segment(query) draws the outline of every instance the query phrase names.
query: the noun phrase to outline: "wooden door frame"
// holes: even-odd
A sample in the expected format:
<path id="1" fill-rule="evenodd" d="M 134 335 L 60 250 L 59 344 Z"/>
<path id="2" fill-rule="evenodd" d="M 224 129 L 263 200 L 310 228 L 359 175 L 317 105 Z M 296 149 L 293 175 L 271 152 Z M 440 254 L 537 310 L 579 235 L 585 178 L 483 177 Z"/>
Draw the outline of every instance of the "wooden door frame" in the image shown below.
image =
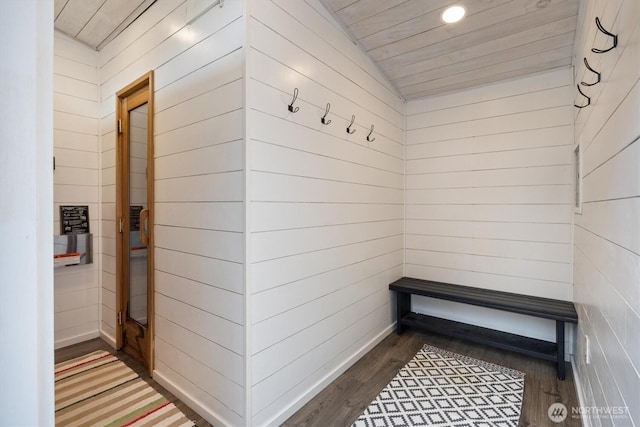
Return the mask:
<path id="1" fill-rule="evenodd" d="M 147 205 L 149 210 L 148 225 L 147 266 L 147 296 L 148 370 L 151 376 L 154 368 L 154 226 L 154 144 L 153 140 L 154 128 L 154 71 L 150 71 L 116 93 L 116 116 L 115 127 L 117 139 L 116 144 L 116 219 L 115 223 L 116 233 L 116 311 L 115 316 L 116 344 L 117 350 L 123 347 L 123 325 L 126 320 L 124 311 L 126 306 L 127 291 L 125 287 L 123 278 L 128 274 L 128 270 L 120 260 L 129 240 L 128 236 L 120 232 L 120 219 L 123 219 L 122 230 L 129 230 L 128 215 L 125 215 L 122 199 L 123 185 L 123 169 L 128 171 L 129 155 L 123 151 L 123 143 L 129 131 L 128 126 L 128 112 L 137 105 L 142 105 L 141 99 L 148 104 L 147 141 Z M 134 107 L 130 107 L 127 103 L 130 98 L 133 102 Z"/>

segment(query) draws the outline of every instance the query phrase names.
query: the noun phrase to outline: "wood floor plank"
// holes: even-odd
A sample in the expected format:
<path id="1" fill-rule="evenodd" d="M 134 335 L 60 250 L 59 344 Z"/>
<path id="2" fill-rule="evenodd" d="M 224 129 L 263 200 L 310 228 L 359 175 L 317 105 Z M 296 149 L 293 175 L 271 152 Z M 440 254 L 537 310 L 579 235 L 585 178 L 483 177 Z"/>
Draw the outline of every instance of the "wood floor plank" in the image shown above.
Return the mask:
<path id="1" fill-rule="evenodd" d="M 579 406 L 571 368 L 568 364 L 566 381 L 557 381 L 555 366 L 552 362 L 451 338 L 437 334 L 410 330 L 400 336 L 392 333 L 285 422 L 284 427 L 349 427 L 376 396 L 425 343 L 447 350 L 525 372 L 525 388 L 519 427 L 551 425 L 546 411 L 552 403 L 560 402 L 570 409 Z M 173 403 L 200 427 L 211 426 L 208 422 L 150 378 L 143 367 L 125 353 L 115 351 L 106 343 L 99 338 L 55 351 L 55 362 L 59 363 L 98 350 L 105 350 L 114 354 L 137 373 L 156 390 Z M 569 416 L 562 426 L 580 427 L 582 422 Z"/>
<path id="2" fill-rule="evenodd" d="M 575 389 L 571 368 L 567 365 L 567 378 L 563 381 L 557 380 L 555 367 L 553 363 L 517 353 L 505 351 L 436 334 L 412 330 L 408 330 L 402 336 L 392 333 L 322 392 L 304 406 L 282 425 L 288 427 L 303 427 L 350 426 L 358 417 L 375 397 L 425 343 L 447 350 L 525 372 L 525 388 L 519 427 L 551 425 L 547 412 L 550 405 L 557 402 L 563 403 L 568 409 L 579 406 Z M 335 383 L 352 384 L 362 384 L 362 389 L 355 393 L 350 394 L 346 400 L 336 399 L 332 395 Z M 568 417 L 563 426 L 581 427 L 581 420 Z M 340 420 L 336 419 L 336 414 L 340 414 Z M 340 421 L 335 424 L 329 420 Z"/>

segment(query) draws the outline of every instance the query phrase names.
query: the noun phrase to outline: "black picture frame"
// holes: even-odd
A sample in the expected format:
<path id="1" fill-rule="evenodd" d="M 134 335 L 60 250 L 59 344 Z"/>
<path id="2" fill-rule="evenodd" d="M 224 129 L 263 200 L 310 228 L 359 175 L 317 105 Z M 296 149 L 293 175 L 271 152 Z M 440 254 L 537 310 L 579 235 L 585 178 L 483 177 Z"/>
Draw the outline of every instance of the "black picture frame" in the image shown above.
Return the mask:
<path id="1" fill-rule="evenodd" d="M 60 205 L 60 223 L 61 227 L 60 231 L 60 235 L 66 235 L 90 233 L 89 209 L 88 205 Z"/>

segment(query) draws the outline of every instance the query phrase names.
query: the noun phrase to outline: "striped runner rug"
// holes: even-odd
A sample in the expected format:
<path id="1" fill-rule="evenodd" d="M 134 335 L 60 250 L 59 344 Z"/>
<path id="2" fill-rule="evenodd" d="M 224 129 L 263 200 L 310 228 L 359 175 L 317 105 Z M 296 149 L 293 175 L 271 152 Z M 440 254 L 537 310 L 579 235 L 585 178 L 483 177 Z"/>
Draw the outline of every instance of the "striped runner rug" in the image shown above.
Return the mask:
<path id="1" fill-rule="evenodd" d="M 177 426 L 191 426 L 195 425 L 173 404 L 157 392 L 122 362 L 108 352 L 101 350 L 55 365 L 55 426 Z"/>

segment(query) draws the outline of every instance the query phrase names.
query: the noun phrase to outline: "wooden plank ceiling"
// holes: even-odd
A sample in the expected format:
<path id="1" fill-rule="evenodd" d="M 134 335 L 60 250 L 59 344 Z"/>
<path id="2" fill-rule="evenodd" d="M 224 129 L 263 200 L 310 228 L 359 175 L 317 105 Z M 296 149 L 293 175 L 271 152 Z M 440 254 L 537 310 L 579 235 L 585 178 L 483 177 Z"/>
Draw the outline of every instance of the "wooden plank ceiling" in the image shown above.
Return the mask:
<path id="1" fill-rule="evenodd" d="M 572 60 L 574 41 L 580 0 L 321 0 L 355 41 L 383 71 L 402 96 L 408 100 L 464 89 L 513 77 L 570 65 Z M 125 28 L 156 0 L 55 0 L 55 27 L 62 32 L 98 50 Z M 445 8 L 454 4 L 465 6 L 468 15 L 456 24 L 443 24 L 441 14 Z"/>
<path id="2" fill-rule="evenodd" d="M 55 18 L 54 25 L 56 29 L 78 40 L 99 51 L 107 43 L 116 36 L 157 0 L 54 0 L 54 14 Z"/>
<path id="3" fill-rule="evenodd" d="M 404 98 L 409 100 L 468 88 L 505 79 L 571 65 L 580 0 L 321 0 L 355 41 L 382 70 Z M 457 24 L 444 24 L 441 19 L 442 10 L 451 5 L 462 5 L 467 9 L 466 17 Z"/>

